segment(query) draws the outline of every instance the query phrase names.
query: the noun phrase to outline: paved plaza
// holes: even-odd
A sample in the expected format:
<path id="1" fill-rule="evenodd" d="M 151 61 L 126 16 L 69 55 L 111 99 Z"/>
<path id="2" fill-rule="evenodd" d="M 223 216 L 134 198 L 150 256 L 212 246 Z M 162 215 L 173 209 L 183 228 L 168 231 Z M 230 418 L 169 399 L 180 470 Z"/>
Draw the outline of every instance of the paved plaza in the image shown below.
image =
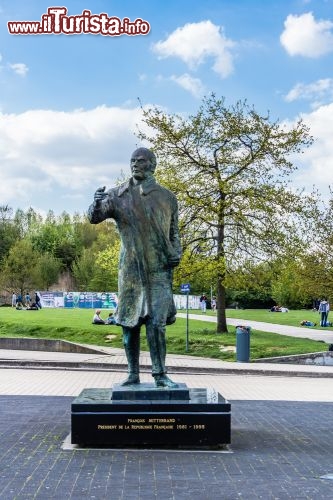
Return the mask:
<path id="1" fill-rule="evenodd" d="M 155 500 L 278 499 L 333 499 L 333 366 L 308 366 L 244 363 L 231 363 L 179 355 L 167 355 L 170 376 L 176 381 L 186 383 L 190 388 L 203 387 L 217 389 L 232 405 L 232 432 L 231 445 L 222 450 L 185 450 L 80 448 L 70 443 L 70 421 L 71 401 L 85 388 L 99 388 L 110 387 L 125 377 L 126 361 L 122 349 L 98 349 L 95 354 L 74 354 L 47 352 L 0 350 L 0 500 L 38 499 Z M 141 357 L 143 382 L 151 382 L 149 355 L 144 352 Z"/>

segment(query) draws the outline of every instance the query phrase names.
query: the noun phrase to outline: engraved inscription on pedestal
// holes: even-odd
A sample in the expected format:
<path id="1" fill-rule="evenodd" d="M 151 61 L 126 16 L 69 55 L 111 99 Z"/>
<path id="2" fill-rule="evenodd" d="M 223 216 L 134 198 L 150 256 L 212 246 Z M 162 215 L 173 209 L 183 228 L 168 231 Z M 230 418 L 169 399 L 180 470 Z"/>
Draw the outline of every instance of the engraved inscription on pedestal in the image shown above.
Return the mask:
<path id="1" fill-rule="evenodd" d="M 179 393 L 185 396 L 188 390 L 189 399 L 171 399 L 167 392 L 162 389 L 166 399 L 151 399 L 141 392 L 141 399 L 122 399 L 121 390 L 131 393 L 131 388 L 99 389 L 86 389 L 72 402 L 72 443 L 84 445 L 129 446 L 165 446 L 172 447 L 185 446 L 197 448 L 204 447 L 218 447 L 230 443 L 231 406 L 218 392 L 203 388 L 187 389 L 186 384 L 180 384 Z M 154 389 L 150 397 L 155 397 L 159 389 Z M 114 391 L 118 399 L 112 399 Z"/>

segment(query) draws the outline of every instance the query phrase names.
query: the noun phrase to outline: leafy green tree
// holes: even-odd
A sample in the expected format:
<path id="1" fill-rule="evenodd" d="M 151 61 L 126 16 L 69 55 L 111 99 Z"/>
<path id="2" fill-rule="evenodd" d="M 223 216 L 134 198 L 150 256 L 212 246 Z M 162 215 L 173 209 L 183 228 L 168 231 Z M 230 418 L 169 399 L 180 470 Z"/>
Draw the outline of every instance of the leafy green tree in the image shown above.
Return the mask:
<path id="1" fill-rule="evenodd" d="M 16 210 L 14 218 L 14 223 L 16 227 L 19 232 L 21 239 L 27 236 L 30 237 L 34 234 L 43 223 L 43 218 L 31 207 L 25 212 L 21 209 Z"/>
<path id="2" fill-rule="evenodd" d="M 227 332 L 225 309 L 226 285 L 229 272 L 238 267 L 247 259 L 257 262 L 268 259 L 300 244 L 307 235 L 304 226 L 315 214 L 315 198 L 290 189 L 288 179 L 297 167 L 289 160 L 312 142 L 308 129 L 301 120 L 291 126 L 282 124 L 258 113 L 244 101 L 228 107 L 223 99 L 219 99 L 213 94 L 204 99 L 197 113 L 192 116 L 169 115 L 158 107 L 143 109 L 143 120 L 149 128 L 138 135 L 141 139 L 151 144 L 159 159 L 157 174 L 160 181 L 174 192 L 179 200 L 180 212 L 180 224 L 184 247 L 194 255 L 198 253 L 214 260 L 214 272 L 211 279 L 216 282 L 218 311 L 217 333 Z"/>
<path id="3" fill-rule="evenodd" d="M 290 259 L 288 255 L 280 265 L 280 273 L 277 273 L 276 285 L 273 291 L 276 294 L 286 293 L 290 294 L 290 300 L 296 301 L 299 305 L 309 304 L 315 300 L 324 297 L 328 297 L 332 303 L 333 297 L 333 193 L 331 192 L 330 199 L 321 205 L 321 211 L 318 216 L 313 219 L 312 224 L 312 240 L 308 245 L 304 245 L 302 250 L 295 259 Z"/>
<path id="4" fill-rule="evenodd" d="M 70 216 L 65 212 L 57 218 L 50 209 L 45 220 L 31 236 L 31 240 L 36 251 L 41 254 L 48 253 L 59 259 L 62 263 L 63 269 L 70 270 L 73 263 L 78 254 L 80 253 L 81 247 L 76 235 L 73 223 Z"/>
<path id="5" fill-rule="evenodd" d="M 30 241 L 28 239 L 24 239 L 18 241 L 12 246 L 6 259 L 5 259 L 3 268 L 0 277 L 1 284 L 8 291 L 14 290 L 18 291 L 23 295 L 25 290 L 29 290 L 35 287 L 38 279 L 37 271 L 38 257 L 34 251 Z"/>
<path id="6" fill-rule="evenodd" d="M 60 236 L 58 228 L 56 222 L 48 219 L 42 224 L 40 226 L 32 236 L 31 234 L 31 239 L 34 249 L 40 254 L 48 252 L 54 255 L 57 247 L 60 240 Z"/>
<path id="7" fill-rule="evenodd" d="M 183 283 L 190 283 L 191 287 L 191 293 L 200 295 L 203 293 L 209 296 L 212 287 L 215 283 L 214 278 L 216 270 L 215 269 L 215 258 L 197 253 L 193 254 L 188 247 L 184 251 L 184 252 L 179 266 L 174 269 L 173 283 L 174 291 L 175 293 L 179 293 L 180 285 Z"/>
<path id="8" fill-rule="evenodd" d="M 99 226 L 91 224 L 86 217 L 78 214 L 73 215 L 73 221 L 75 236 L 75 238 L 78 242 L 78 246 L 82 248 L 82 249 L 86 248 L 91 248 L 96 242 L 100 233 Z"/>
<path id="9" fill-rule="evenodd" d="M 97 290 L 114 291 L 118 290 L 118 273 L 119 257 L 120 241 L 118 238 L 113 245 L 109 245 L 106 249 L 98 253 L 96 260 L 96 265 L 95 274 L 90 284 L 91 288 Z"/>
<path id="10" fill-rule="evenodd" d="M 332 303 L 333 295 L 333 257 L 324 247 L 308 252 L 304 252 L 304 254 L 289 264 L 286 268 L 282 267 L 281 274 L 277 276 L 275 287 L 272 287 L 272 292 L 277 298 L 278 294 L 288 294 L 292 303 L 296 303 L 298 307 L 308 305 L 316 299 L 328 297 Z"/>
<path id="11" fill-rule="evenodd" d="M 106 221 L 102 224 L 92 226 L 85 215 L 76 214 L 72 217 L 64 211 L 60 216 L 56 216 L 51 209 L 44 219 L 31 208 L 25 212 L 19 208 L 13 216 L 13 210 L 7 206 L 0 206 L 0 273 L 1 271 L 1 263 L 8 255 L 11 248 L 19 239 L 30 241 L 32 246 L 31 254 L 39 257 L 34 271 L 35 285 L 40 288 L 47 289 L 58 280 L 60 270 L 73 277 L 73 272 L 80 289 L 92 289 L 89 284 L 91 280 L 99 275 L 98 283 L 103 284 L 96 289 L 109 289 L 111 284 L 114 289 L 114 277 L 110 276 L 111 282 L 107 287 L 107 273 L 105 269 L 96 267 L 96 261 L 98 254 L 114 244 L 119 238 L 115 224 L 111 221 Z"/>
<path id="12" fill-rule="evenodd" d="M 90 248 L 84 248 L 80 256 L 73 265 L 73 274 L 78 290 L 83 291 L 90 290 L 90 284 L 94 277 L 97 271 L 96 268 L 96 254 L 94 250 Z"/>
<path id="13" fill-rule="evenodd" d="M 63 269 L 72 272 L 72 266 L 79 260 L 84 248 L 94 248 L 96 253 L 114 242 L 118 237 L 117 231 L 114 224 L 110 221 L 106 221 L 102 224 L 95 226 L 90 224 L 86 216 L 81 216 L 77 213 L 72 217 L 64 211 L 59 217 L 56 217 L 52 211 L 49 211 L 45 220 L 30 236 L 34 247 L 38 252 L 42 254 L 46 252 L 51 254 L 61 260 Z"/>
<path id="14" fill-rule="evenodd" d="M 227 285 L 227 300 L 229 304 L 233 304 L 243 308 L 256 308 L 269 307 L 273 305 L 272 292 L 272 282 L 274 282 L 276 276 L 274 266 L 274 260 L 269 262 L 265 262 L 253 263 L 250 261 L 243 262 L 242 266 L 230 271 L 227 276 L 226 287 Z"/>
<path id="15" fill-rule="evenodd" d="M 57 282 L 59 277 L 62 266 L 62 264 L 60 260 L 49 253 L 45 253 L 39 256 L 37 265 L 36 269 L 37 279 L 37 286 L 41 289 L 45 290 L 49 290 L 50 286 Z"/>
<path id="16" fill-rule="evenodd" d="M 54 253 L 55 257 L 59 259 L 62 264 L 63 268 L 67 270 L 71 270 L 74 262 L 79 251 L 79 249 L 74 242 L 69 239 L 63 240 L 59 239 L 55 248 Z"/>
<path id="17" fill-rule="evenodd" d="M 314 300 L 326 297 L 330 298 L 331 303 L 333 300 L 333 256 L 324 249 L 323 251 L 313 251 L 310 253 L 303 256 L 301 264 L 299 267 L 299 273 L 298 278 L 302 283 L 302 287 L 305 293 Z"/>
<path id="18" fill-rule="evenodd" d="M 3 259 L 7 256 L 12 245 L 19 239 L 20 235 L 19 231 L 13 219 L 13 212 L 12 208 L 7 205 L 2 205 L 0 208 L 0 267 Z"/>

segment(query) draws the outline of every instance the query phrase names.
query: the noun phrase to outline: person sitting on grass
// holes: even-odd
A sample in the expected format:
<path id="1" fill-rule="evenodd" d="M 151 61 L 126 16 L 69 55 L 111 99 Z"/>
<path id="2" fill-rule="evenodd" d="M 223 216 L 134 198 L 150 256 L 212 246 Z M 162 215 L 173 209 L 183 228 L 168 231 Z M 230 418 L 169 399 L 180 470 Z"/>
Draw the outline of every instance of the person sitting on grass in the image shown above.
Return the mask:
<path id="1" fill-rule="evenodd" d="M 116 323 L 116 321 L 112 312 L 110 312 L 108 317 L 105 322 L 105 324 L 111 324 L 115 325 Z"/>
<path id="2" fill-rule="evenodd" d="M 317 323 L 306 320 L 304 320 L 300 322 L 300 325 L 303 326 L 310 326 L 312 327 L 317 325 Z"/>
<path id="3" fill-rule="evenodd" d="M 101 310 L 99 309 L 97 309 L 93 317 L 92 323 L 95 324 L 106 324 L 104 320 L 100 317 Z"/>
<path id="4" fill-rule="evenodd" d="M 36 303 L 34 302 L 32 303 L 30 303 L 32 304 L 28 306 L 27 305 L 26 310 L 39 310 L 39 309 Z"/>

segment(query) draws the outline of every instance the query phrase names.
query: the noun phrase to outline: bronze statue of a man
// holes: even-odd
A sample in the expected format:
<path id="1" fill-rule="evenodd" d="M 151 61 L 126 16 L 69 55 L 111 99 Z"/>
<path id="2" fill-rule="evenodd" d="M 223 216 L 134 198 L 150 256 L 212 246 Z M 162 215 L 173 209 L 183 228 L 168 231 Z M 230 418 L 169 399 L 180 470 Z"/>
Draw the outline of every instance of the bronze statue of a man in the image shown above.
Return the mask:
<path id="1" fill-rule="evenodd" d="M 178 205 L 175 195 L 157 183 L 154 177 L 156 158 L 153 152 L 145 148 L 139 148 L 131 156 L 131 170 L 132 176 L 129 181 L 106 192 L 104 187 L 96 190 L 93 204 L 89 207 L 88 216 L 91 223 L 96 224 L 108 218 L 113 218 L 116 222 L 120 235 L 121 243 L 118 282 L 119 302 L 116 314 L 116 322 L 123 327 L 123 341 L 128 363 L 128 377 L 122 385 L 139 384 L 140 332 L 141 326 L 145 323 L 147 339 L 152 363 L 152 373 L 157 387 L 178 387 L 166 374 L 165 362 L 166 354 L 166 325 L 175 322 L 176 311 L 172 291 L 172 269 L 180 263 L 181 249 L 178 228 Z"/>

